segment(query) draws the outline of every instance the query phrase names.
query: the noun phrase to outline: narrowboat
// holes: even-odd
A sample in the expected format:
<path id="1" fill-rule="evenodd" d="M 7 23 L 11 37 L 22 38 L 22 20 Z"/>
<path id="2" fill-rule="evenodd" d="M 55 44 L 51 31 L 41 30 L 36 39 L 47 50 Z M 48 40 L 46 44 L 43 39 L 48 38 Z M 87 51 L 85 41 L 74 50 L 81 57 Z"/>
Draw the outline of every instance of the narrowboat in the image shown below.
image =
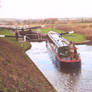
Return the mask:
<path id="1" fill-rule="evenodd" d="M 69 46 L 70 42 L 63 37 L 62 38 L 62 34 L 61 36 L 60 34 L 53 31 L 49 31 L 51 32 L 48 32 L 49 41 L 48 39 L 47 42 L 51 48 L 52 52 L 53 50 L 54 55 L 57 59 L 59 61 L 65 63 L 71 63 L 80 62 L 81 60 L 79 55 L 76 49 L 76 53 L 75 51 L 74 55 L 73 59 L 70 58 L 69 51 Z"/>

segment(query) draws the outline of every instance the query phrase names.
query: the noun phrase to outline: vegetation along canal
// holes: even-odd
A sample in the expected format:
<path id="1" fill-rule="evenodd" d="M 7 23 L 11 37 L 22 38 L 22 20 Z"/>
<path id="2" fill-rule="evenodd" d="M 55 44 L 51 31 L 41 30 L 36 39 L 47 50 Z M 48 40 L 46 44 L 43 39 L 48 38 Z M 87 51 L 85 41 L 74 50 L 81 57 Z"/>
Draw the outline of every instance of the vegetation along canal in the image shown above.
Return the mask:
<path id="1" fill-rule="evenodd" d="M 47 46 L 46 48 L 46 43 L 44 42 L 32 42 L 31 45 L 32 43 L 32 48 L 26 52 L 29 57 L 33 60 L 36 65 L 44 75 L 55 88 L 57 91 L 58 92 L 92 92 L 92 86 L 91 88 L 92 82 L 92 46 L 86 45 L 77 45 L 78 51 L 80 53 L 81 61 L 81 67 L 75 66 L 77 68 L 68 70 L 66 66 L 64 70 L 62 67 L 62 66 L 63 65 L 59 66 L 54 62 L 58 62 L 54 60 L 52 56 L 49 52 L 49 48 Z"/>

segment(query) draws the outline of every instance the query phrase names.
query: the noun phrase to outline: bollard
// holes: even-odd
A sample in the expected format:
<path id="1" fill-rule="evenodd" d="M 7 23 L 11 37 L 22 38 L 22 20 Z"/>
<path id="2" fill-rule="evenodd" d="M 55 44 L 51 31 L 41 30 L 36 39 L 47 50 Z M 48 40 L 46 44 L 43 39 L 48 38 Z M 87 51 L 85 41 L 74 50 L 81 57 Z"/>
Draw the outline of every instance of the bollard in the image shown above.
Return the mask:
<path id="1" fill-rule="evenodd" d="M 0 35 L 0 37 L 5 37 L 5 35 Z"/>
<path id="2" fill-rule="evenodd" d="M 24 40 L 26 43 L 26 36 L 24 36 Z"/>

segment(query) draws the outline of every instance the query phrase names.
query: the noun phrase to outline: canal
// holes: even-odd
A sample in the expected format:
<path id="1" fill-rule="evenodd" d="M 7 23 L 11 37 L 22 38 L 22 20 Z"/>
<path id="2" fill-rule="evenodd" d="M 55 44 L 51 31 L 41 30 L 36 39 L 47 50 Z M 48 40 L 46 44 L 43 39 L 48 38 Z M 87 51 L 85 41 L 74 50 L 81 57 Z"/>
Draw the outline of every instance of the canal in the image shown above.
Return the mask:
<path id="1" fill-rule="evenodd" d="M 80 53 L 81 61 L 81 67 L 75 66 L 75 68 L 70 69 L 66 68 L 68 67 L 62 68 L 62 65 L 57 64 L 57 62 L 51 53 L 51 52 L 48 47 L 47 47 L 45 42 L 32 42 L 31 45 L 32 43 L 32 48 L 27 51 L 26 54 L 32 59 L 35 64 L 47 79 L 53 86 L 57 91 L 58 92 L 92 92 L 92 86 L 91 88 L 92 84 L 92 46 L 84 45 L 77 45 L 78 51 Z"/>

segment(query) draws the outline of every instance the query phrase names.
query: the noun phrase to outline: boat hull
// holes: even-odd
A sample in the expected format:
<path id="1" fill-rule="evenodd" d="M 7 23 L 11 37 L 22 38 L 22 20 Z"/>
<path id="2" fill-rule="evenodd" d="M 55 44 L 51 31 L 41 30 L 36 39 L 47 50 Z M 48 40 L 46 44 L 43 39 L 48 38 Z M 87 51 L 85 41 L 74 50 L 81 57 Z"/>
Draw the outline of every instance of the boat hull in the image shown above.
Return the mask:
<path id="1" fill-rule="evenodd" d="M 78 59 L 70 60 L 65 60 L 60 57 L 59 56 L 56 52 L 54 48 L 48 40 L 47 42 L 46 42 L 49 47 L 50 48 L 52 53 L 55 57 L 57 60 L 58 61 L 62 63 L 62 64 L 66 64 L 65 63 L 69 65 L 70 63 L 70 65 L 75 63 L 76 64 L 81 62 L 81 60 L 79 56 L 78 55 Z"/>

